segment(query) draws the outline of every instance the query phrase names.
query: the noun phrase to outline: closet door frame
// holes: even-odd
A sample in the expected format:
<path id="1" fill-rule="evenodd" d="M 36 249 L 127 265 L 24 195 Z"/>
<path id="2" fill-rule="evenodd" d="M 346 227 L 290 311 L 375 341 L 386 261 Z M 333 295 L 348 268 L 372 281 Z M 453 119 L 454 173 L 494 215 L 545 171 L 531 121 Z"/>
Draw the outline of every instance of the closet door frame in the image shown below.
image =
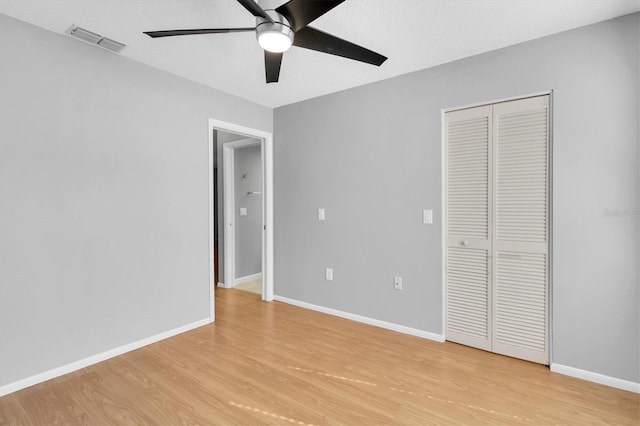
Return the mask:
<path id="1" fill-rule="evenodd" d="M 441 108 L 441 215 L 442 219 L 441 238 L 441 253 L 442 257 L 441 266 L 442 315 L 441 319 L 442 327 L 442 336 L 447 340 L 446 332 L 447 328 L 447 281 L 446 258 L 447 245 L 446 200 L 446 174 L 447 168 L 446 163 L 447 159 L 446 152 L 447 147 L 446 134 L 446 114 L 450 112 L 500 103 L 542 96 L 548 96 L 549 102 L 549 107 L 548 127 L 549 131 L 548 150 L 548 177 L 549 181 L 548 188 L 548 250 L 547 285 L 548 296 L 547 300 L 548 352 L 548 366 L 553 362 L 553 182 L 554 122 L 554 98 L 553 89 L 529 94 L 498 99 L 453 107 Z"/>

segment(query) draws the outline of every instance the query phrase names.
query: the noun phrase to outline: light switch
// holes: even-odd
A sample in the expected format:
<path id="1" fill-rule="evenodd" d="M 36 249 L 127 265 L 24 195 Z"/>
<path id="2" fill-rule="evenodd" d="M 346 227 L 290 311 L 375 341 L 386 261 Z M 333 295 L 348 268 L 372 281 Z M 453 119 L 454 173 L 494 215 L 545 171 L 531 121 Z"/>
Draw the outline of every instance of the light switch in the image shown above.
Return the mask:
<path id="1" fill-rule="evenodd" d="M 432 224 L 433 222 L 433 211 L 429 209 L 430 210 L 423 210 L 423 224 Z"/>
<path id="2" fill-rule="evenodd" d="M 240 216 L 246 216 L 247 214 L 247 208 L 240 208 Z"/>
<path id="3" fill-rule="evenodd" d="M 318 211 L 318 220 L 323 221 L 325 220 L 325 209 L 323 208 L 319 208 Z"/>

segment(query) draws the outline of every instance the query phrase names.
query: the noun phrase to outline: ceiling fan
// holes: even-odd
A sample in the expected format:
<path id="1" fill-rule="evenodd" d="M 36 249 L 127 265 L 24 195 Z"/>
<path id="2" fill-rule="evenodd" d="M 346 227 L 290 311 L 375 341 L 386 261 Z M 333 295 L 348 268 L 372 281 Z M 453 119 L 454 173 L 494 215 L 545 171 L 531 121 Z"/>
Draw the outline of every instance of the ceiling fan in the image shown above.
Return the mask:
<path id="1" fill-rule="evenodd" d="M 291 0 L 273 10 L 265 10 L 253 0 L 237 0 L 242 6 L 256 17 L 256 27 L 239 28 L 193 29 L 150 31 L 144 33 L 153 38 L 172 36 L 240 32 L 255 32 L 259 44 L 264 50 L 266 82 L 271 83 L 278 82 L 282 60 L 283 53 L 291 47 L 295 46 L 335 55 L 378 66 L 388 59 L 384 56 L 350 42 L 308 26 L 313 21 L 345 1 L 346 0 Z"/>

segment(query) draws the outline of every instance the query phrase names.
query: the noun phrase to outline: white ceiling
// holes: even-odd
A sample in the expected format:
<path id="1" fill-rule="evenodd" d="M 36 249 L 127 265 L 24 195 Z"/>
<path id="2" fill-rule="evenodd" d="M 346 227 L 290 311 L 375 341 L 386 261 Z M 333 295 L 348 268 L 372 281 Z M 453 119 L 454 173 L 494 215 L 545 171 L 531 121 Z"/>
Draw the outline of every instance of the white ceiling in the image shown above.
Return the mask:
<path id="1" fill-rule="evenodd" d="M 381 53 L 389 58 L 380 68 L 374 66 L 296 47 L 285 53 L 279 83 L 266 85 L 264 74 L 264 58 L 253 33 L 232 33 L 150 39 L 142 31 L 191 28 L 255 27 L 255 18 L 234 0 L 0 0 L 0 13 L 31 23 L 58 33 L 63 33 L 73 24 L 126 44 L 121 55 L 269 107 L 276 107 L 388 78 L 633 12 L 640 10 L 640 0 L 348 0 L 310 24 L 319 29 Z M 260 0 L 264 8 L 276 7 L 286 0 Z"/>

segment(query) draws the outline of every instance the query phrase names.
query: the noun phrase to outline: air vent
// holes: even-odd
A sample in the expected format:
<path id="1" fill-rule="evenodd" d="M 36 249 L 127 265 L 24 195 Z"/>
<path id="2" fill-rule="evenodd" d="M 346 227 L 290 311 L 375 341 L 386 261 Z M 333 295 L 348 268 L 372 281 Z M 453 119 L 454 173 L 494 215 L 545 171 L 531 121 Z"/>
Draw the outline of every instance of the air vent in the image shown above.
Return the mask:
<path id="1" fill-rule="evenodd" d="M 71 36 L 80 39 L 91 44 L 97 45 L 101 47 L 112 51 L 117 52 L 121 51 L 126 45 L 121 43 L 102 36 L 102 35 L 89 31 L 76 25 L 72 25 L 65 33 Z"/>
<path id="2" fill-rule="evenodd" d="M 125 45 L 116 41 L 106 38 L 102 38 L 97 44 L 102 47 L 111 50 L 115 52 L 119 52 L 121 50 L 125 47 Z"/>

